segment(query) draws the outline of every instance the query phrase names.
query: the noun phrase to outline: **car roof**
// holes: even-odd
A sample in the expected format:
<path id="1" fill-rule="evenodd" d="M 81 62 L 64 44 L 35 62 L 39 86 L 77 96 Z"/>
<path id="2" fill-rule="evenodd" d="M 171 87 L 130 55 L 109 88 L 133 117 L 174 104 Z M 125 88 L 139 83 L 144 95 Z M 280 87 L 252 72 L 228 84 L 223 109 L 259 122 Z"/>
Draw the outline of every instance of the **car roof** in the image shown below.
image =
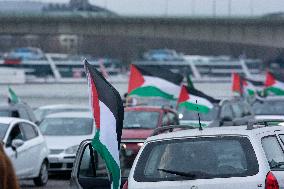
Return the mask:
<path id="1" fill-rule="evenodd" d="M 168 110 L 175 111 L 175 110 L 167 106 L 162 107 L 160 106 L 127 106 L 129 107 L 125 107 L 126 112 L 127 111 L 132 110 L 148 110 L 155 111 Z"/>
<path id="2" fill-rule="evenodd" d="M 5 124 L 10 124 L 11 122 L 18 121 L 27 121 L 29 120 L 19 119 L 21 118 L 9 117 L 0 117 L 0 123 Z"/>
<path id="3" fill-rule="evenodd" d="M 37 108 L 40 109 L 58 109 L 71 108 L 75 108 L 73 109 L 78 108 L 84 108 L 89 109 L 89 107 L 87 106 L 78 105 L 66 104 L 53 104 L 55 105 L 51 105 L 41 106 Z"/>
<path id="4" fill-rule="evenodd" d="M 199 128 L 194 129 L 190 129 L 182 130 L 166 133 L 164 133 L 154 136 L 148 138 L 147 141 L 157 140 L 164 139 L 177 138 L 203 136 L 207 136 L 228 135 L 255 135 L 261 133 L 263 133 L 268 131 L 283 130 L 284 132 L 284 127 L 282 126 L 275 126 L 263 127 L 263 125 L 259 125 L 259 128 L 257 128 L 249 130 L 248 131 L 247 126 L 236 126 L 216 127 L 205 128 L 202 130 L 197 129 Z M 256 127 L 258 126 L 257 124 Z"/>
<path id="5" fill-rule="evenodd" d="M 59 113 L 49 114 L 49 115 L 45 117 L 47 118 L 92 118 L 92 116 L 91 112 L 61 112 Z"/>

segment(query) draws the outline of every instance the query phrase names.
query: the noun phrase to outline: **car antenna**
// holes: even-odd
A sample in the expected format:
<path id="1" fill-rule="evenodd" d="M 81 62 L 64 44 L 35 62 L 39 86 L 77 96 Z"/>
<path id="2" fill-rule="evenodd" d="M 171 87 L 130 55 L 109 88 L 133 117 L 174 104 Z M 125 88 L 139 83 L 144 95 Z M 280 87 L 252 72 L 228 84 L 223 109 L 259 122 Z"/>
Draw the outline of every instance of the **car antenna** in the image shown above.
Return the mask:
<path id="1" fill-rule="evenodd" d="M 201 125 L 200 116 L 198 109 L 198 105 L 197 108 L 197 110 L 198 114 L 197 112 L 198 116 L 199 126 L 199 130 L 202 131 L 203 129 Z M 196 103 L 197 105 L 197 101 L 196 99 Z"/>

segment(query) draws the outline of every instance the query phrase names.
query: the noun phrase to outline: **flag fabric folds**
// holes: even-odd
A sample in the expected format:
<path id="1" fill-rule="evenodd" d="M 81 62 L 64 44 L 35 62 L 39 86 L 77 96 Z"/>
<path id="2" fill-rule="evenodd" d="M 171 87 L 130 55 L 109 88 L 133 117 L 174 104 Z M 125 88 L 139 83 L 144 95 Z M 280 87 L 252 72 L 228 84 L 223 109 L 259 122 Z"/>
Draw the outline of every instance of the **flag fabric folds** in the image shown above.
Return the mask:
<path id="1" fill-rule="evenodd" d="M 209 96 L 194 88 L 190 87 L 182 86 L 181 89 L 177 104 L 178 107 L 183 107 L 187 109 L 187 110 L 200 112 L 201 113 L 207 113 L 214 107 L 214 103 L 218 103 L 220 101 Z"/>
<path id="2" fill-rule="evenodd" d="M 171 100 L 177 99 L 178 97 L 182 81 L 183 81 L 183 76 L 179 74 L 170 71 L 166 69 L 159 66 L 140 66 L 132 64 L 130 68 L 130 75 L 128 89 L 128 96 L 135 95 L 143 97 L 159 97 Z"/>
<path id="3" fill-rule="evenodd" d="M 265 85 L 262 83 L 264 82 L 256 81 L 243 77 L 236 73 L 233 73 L 232 77 L 232 91 L 237 93 L 241 95 L 242 96 L 253 96 L 258 95 L 258 91 L 259 92 L 256 87 L 257 86 L 261 86 Z"/>
<path id="4" fill-rule="evenodd" d="M 266 75 L 265 88 L 265 93 L 268 95 L 273 95 L 280 96 L 284 95 L 284 79 L 283 75 L 275 73 L 269 72 L 268 71 Z"/>
<path id="5" fill-rule="evenodd" d="M 14 89 L 13 91 L 11 87 L 8 87 L 9 96 L 8 99 L 9 97 L 9 102 L 15 104 L 20 102 L 20 100 L 16 93 L 15 94 Z"/>
<path id="6" fill-rule="evenodd" d="M 89 86 L 90 104 L 92 112 L 96 126 L 96 133 L 92 141 L 92 145 L 95 150 L 99 153 L 106 163 L 107 168 L 109 172 L 112 183 L 112 189 L 119 189 L 120 187 L 121 172 L 120 170 L 119 153 L 121 137 L 122 130 L 123 124 L 124 110 L 122 101 L 120 96 L 116 89 L 108 82 L 100 72 L 85 60 L 84 62 L 85 66 L 86 74 Z"/>

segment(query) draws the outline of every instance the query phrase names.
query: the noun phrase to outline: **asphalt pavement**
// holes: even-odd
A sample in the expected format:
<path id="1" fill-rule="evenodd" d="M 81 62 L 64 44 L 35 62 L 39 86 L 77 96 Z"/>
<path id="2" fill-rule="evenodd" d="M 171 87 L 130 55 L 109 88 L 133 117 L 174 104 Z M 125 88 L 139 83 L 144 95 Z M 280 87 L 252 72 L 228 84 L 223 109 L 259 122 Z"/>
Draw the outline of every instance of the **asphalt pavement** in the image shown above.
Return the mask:
<path id="1" fill-rule="evenodd" d="M 42 187 L 36 187 L 33 182 L 32 180 L 26 180 L 20 181 L 20 188 L 23 189 L 68 189 L 69 187 L 69 183 L 70 175 L 50 175 L 49 178 L 49 180 L 46 186 Z"/>

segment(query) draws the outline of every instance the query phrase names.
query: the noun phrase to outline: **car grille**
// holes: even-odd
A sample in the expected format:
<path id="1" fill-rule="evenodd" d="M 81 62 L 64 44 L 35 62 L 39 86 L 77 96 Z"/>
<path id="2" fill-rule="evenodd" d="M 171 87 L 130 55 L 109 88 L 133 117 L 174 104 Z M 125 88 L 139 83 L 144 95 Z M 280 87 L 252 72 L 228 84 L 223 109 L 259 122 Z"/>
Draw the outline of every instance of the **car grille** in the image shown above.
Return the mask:
<path id="1" fill-rule="evenodd" d="M 65 150 L 61 149 L 50 149 L 50 154 L 59 154 L 63 152 Z"/>

